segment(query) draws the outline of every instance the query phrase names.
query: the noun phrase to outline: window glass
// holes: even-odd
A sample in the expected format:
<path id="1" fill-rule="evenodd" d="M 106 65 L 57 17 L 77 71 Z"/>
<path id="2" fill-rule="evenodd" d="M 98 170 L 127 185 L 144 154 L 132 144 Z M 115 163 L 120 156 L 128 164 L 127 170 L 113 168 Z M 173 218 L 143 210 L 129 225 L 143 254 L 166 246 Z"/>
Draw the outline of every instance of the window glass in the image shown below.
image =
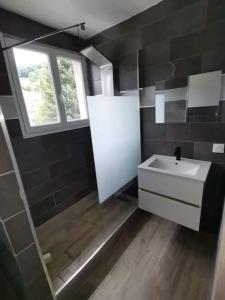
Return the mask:
<path id="1" fill-rule="evenodd" d="M 29 121 L 31 127 L 59 123 L 60 119 L 58 109 L 55 93 L 52 77 L 51 71 L 49 65 L 49 59 L 47 54 L 40 52 L 19 48 L 14 48 L 14 55 L 20 84 L 22 91 L 25 104 Z"/>
<path id="2" fill-rule="evenodd" d="M 61 86 L 63 100 L 65 108 L 66 116 L 67 121 L 73 121 L 81 118 L 80 107 L 78 99 L 78 93 L 76 84 L 75 75 L 76 62 L 73 60 L 69 58 L 63 57 L 57 57 L 57 61 Z"/>

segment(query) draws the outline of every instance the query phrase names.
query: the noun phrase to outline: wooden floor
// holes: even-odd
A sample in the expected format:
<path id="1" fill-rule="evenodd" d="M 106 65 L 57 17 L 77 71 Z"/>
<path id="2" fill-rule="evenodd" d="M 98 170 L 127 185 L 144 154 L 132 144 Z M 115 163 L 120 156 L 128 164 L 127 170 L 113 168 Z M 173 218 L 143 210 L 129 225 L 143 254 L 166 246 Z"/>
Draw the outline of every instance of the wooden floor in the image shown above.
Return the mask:
<path id="1" fill-rule="evenodd" d="M 117 238 L 102 255 L 98 263 L 80 287 L 76 290 L 71 299 L 111 300 L 207 300 L 211 291 L 211 286 L 213 274 L 216 245 L 217 240 L 215 236 L 208 234 L 196 232 L 156 216 L 138 210 Z M 66 300 L 71 298 L 65 297 Z"/>
<path id="2" fill-rule="evenodd" d="M 217 254 L 215 272 L 214 276 L 213 289 L 212 296 L 211 300 L 224 300 L 225 298 L 225 285 L 224 281 L 225 275 L 225 207 L 224 205 L 222 219 L 219 237 Z"/>
<path id="3" fill-rule="evenodd" d="M 52 262 L 47 265 L 48 271 L 53 283 L 54 289 L 57 290 L 77 271 L 119 225 L 133 212 L 136 207 L 136 202 L 128 202 L 117 199 L 111 199 L 100 205 L 97 198 L 97 193 L 95 192 L 85 197 L 75 204 L 37 228 L 37 233 L 41 248 L 43 253 L 50 252 L 52 256 Z"/>

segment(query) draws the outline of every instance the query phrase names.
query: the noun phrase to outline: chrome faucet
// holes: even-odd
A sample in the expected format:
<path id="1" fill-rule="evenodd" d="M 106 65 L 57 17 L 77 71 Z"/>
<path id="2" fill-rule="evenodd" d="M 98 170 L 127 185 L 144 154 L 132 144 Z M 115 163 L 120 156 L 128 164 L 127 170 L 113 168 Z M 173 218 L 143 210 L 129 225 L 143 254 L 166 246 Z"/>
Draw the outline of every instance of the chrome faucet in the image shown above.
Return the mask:
<path id="1" fill-rule="evenodd" d="M 181 160 L 181 147 L 176 147 L 175 150 L 174 155 L 176 156 L 176 160 Z"/>

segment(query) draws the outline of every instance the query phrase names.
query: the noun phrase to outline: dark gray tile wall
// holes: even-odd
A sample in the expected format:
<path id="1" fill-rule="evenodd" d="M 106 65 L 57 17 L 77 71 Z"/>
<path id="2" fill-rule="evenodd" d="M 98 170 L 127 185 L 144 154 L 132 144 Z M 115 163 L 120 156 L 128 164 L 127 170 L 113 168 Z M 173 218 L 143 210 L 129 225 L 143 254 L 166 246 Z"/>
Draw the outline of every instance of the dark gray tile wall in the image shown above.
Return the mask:
<path id="1" fill-rule="evenodd" d="M 96 184 L 90 133 L 88 128 L 79 129 L 45 136 L 35 138 L 23 139 L 19 122 L 18 120 L 9 120 L 7 124 L 12 141 L 18 165 L 21 173 L 24 186 L 34 221 L 36 225 L 40 224 L 75 202 L 91 191 L 96 188 Z M 27 39 L 33 38 L 53 30 L 53 29 L 23 17 L 0 8 L 0 32 Z M 63 33 L 42 41 L 44 43 L 63 48 L 77 51 L 86 46 L 86 42 L 69 34 Z M 0 95 L 12 95 L 11 91 L 4 59 L 3 54 L 0 52 Z M 91 73 L 91 77 L 95 79 L 96 84 L 93 84 L 94 93 L 97 93 L 97 88 L 101 89 L 100 73 L 98 68 L 91 64 L 88 66 Z M 0 171 L 4 172 L 10 165 L 11 161 L 5 156 L 3 162 L 0 166 Z M 4 190 L 5 183 L 0 184 L 0 192 L 10 198 L 13 191 L 9 191 Z M 0 137 L 0 156 L 7 155 L 2 152 L 4 140 Z M 14 175 L 10 175 L 3 180 L 11 181 L 15 180 Z M 2 208 L 7 215 L 7 206 Z"/>
<path id="2" fill-rule="evenodd" d="M 19 186 L 14 168 L 12 163 L 13 155 L 9 150 L 9 138 L 5 124 L 1 115 L 0 129 L 1 145 L 0 166 L 5 166 L 0 172 L 0 193 L 1 197 L 0 206 L 0 272 L 2 277 L 1 286 L 3 282 L 9 287 L 3 290 L 0 296 L 4 299 L 32 300 L 49 299 L 53 299 L 49 284 L 44 271 L 43 266 L 38 253 L 31 227 L 25 208 L 23 200 L 21 199 Z"/>
<path id="3" fill-rule="evenodd" d="M 145 160 L 154 154 L 169 155 L 173 155 L 175 147 L 180 146 L 182 149 L 182 156 L 184 157 L 210 161 L 213 163 L 207 182 L 203 204 L 203 212 L 201 222 L 201 229 L 211 232 L 217 232 L 219 227 L 224 198 L 225 188 L 224 190 L 225 170 L 225 154 L 212 153 L 213 143 L 225 143 L 225 123 L 197 123 L 175 124 L 154 124 L 154 108 L 143 108 L 141 112 L 142 138 L 142 159 Z"/>
<path id="4" fill-rule="evenodd" d="M 198 107 L 188 108 L 187 111 L 187 122 L 193 123 L 200 122 L 217 122 L 218 120 L 219 110 L 219 106 L 207 106 L 205 107 Z"/>
<path id="5" fill-rule="evenodd" d="M 96 189 L 96 181 L 90 131 L 89 127 L 58 133 L 26 139 L 23 138 L 18 119 L 7 120 L 7 126 L 22 179 L 31 212 L 35 225 L 39 225 L 74 203 L 87 194 Z"/>
<path id="6" fill-rule="evenodd" d="M 120 83 L 120 91 L 125 85 L 126 89 L 132 89 L 132 73 L 126 73 L 126 76 L 122 76 L 125 69 L 122 63 L 127 58 L 131 66 L 135 61 L 131 54 L 140 51 L 139 63 L 140 69 L 140 86 L 143 87 L 153 85 L 158 81 L 164 81 L 167 88 L 178 87 L 186 85 L 187 76 L 203 72 L 211 71 L 219 69 L 225 70 L 225 26 L 224 0 L 194 0 L 190 1 L 164 0 L 155 6 L 97 35 L 89 40 L 89 43 L 93 44 L 110 60 L 114 63 L 114 68 L 119 68 L 120 72 L 116 73 L 115 81 Z"/>
<path id="7" fill-rule="evenodd" d="M 5 229 L 3 225 L 3 222 L 0 222 L 0 264 L 1 282 L 0 287 L 1 295 L 2 299 L 13 300 L 21 300 L 25 299 L 25 290 L 24 292 L 22 277 L 20 273 L 19 268 L 17 264 L 16 258 L 11 251 L 7 235 Z"/>
<path id="8" fill-rule="evenodd" d="M 89 42 L 95 45 L 109 60 L 113 62 L 116 69 L 127 56 L 130 65 L 135 64 L 131 54 L 139 50 L 140 87 L 156 86 L 156 91 L 187 86 L 187 79 L 189 75 L 216 70 L 225 70 L 225 7 L 224 0 L 164 0 L 155 6 L 93 37 Z M 188 119 L 198 123 L 176 124 L 155 124 L 155 113 L 154 108 L 141 108 L 142 147 L 143 159 L 147 158 L 154 153 L 172 155 L 176 146 L 181 146 L 183 156 L 193 158 L 210 160 L 214 163 L 209 178 L 209 187 L 204 205 L 204 217 L 201 226 L 207 230 L 216 231 L 218 227 L 224 193 L 225 154 L 212 154 L 212 143 L 225 143 L 225 134 L 224 115 L 224 103 L 221 103 L 219 112 L 214 108 L 205 108 L 188 112 Z M 132 88 L 132 79 L 128 72 L 123 78 L 118 71 L 115 81 L 120 82 L 120 86 L 124 86 L 128 89 Z M 217 117 L 219 114 L 219 122 L 213 123 Z"/>

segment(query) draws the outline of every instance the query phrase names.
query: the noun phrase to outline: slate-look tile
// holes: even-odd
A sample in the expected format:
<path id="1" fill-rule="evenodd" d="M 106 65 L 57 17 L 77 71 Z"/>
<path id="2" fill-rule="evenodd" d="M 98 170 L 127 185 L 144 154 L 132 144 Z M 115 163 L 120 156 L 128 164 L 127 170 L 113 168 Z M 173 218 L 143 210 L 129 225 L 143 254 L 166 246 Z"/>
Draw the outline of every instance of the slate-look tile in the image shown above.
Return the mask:
<path id="1" fill-rule="evenodd" d="M 147 124 L 143 124 L 142 128 L 142 132 L 143 138 L 160 139 L 162 139 L 166 137 L 166 124 L 154 124 L 151 123 Z"/>
<path id="2" fill-rule="evenodd" d="M 148 107 L 144 108 L 141 108 L 140 111 L 141 125 L 144 126 L 146 121 L 148 123 L 153 123 L 154 125 L 155 121 L 155 107 Z"/>
<path id="3" fill-rule="evenodd" d="M 225 46 L 225 36 L 224 38 L 225 30 L 225 20 L 219 20 L 216 22 L 214 22 L 205 27 L 203 31 L 201 33 L 202 45 L 202 49 L 205 51 L 215 48 L 224 48 Z"/>
<path id="4" fill-rule="evenodd" d="M 0 83 L 1 81 L 0 88 L 0 95 L 4 95 L 9 96 L 7 95 L 12 95 L 11 87 L 9 81 L 9 79 L 7 73 L 0 73 Z"/>
<path id="5" fill-rule="evenodd" d="M 45 167 L 42 167 L 42 168 L 26 173 L 22 175 L 22 179 L 25 190 L 26 188 L 27 190 L 43 183 L 49 180 L 50 178 L 50 173 L 49 168 Z"/>
<path id="6" fill-rule="evenodd" d="M 193 141 L 208 142 L 212 141 L 215 142 L 225 142 L 225 138 L 224 134 L 225 126 L 224 124 L 212 123 L 193 123 L 191 124 L 167 124 L 166 135 L 166 139 L 169 140 Z"/>
<path id="7" fill-rule="evenodd" d="M 225 4 L 223 0 L 209 0 L 208 3 L 207 20 L 208 23 L 211 23 L 217 21 L 221 19 L 225 19 Z"/>
<path id="8" fill-rule="evenodd" d="M 189 35 L 186 35 L 178 38 L 171 41 L 170 46 L 170 58 L 171 60 L 175 60 L 181 58 L 192 56 L 198 54 L 200 54 L 202 50 L 201 38 L 201 34 L 198 32 L 196 32 Z"/>
<path id="9" fill-rule="evenodd" d="M 173 76 L 177 79 L 186 77 L 196 74 L 201 73 L 201 56 L 191 56 L 193 57 L 184 58 L 174 61 L 173 62 L 173 63 L 175 67 L 175 76 Z"/>
<path id="10" fill-rule="evenodd" d="M 170 40 L 174 38 L 187 35 L 199 30 L 203 29 L 204 22 L 206 13 L 206 1 L 199 1 L 195 3 L 187 6 L 177 12 L 175 16 L 170 16 L 161 20 L 158 22 L 143 29 L 143 34 L 142 38 L 144 46 L 157 42 L 161 41 Z"/>
<path id="11" fill-rule="evenodd" d="M 195 142 L 194 145 L 194 158 L 197 159 L 203 160 L 210 161 L 217 164 L 224 166 L 225 164 L 225 154 L 223 153 L 213 153 L 212 151 L 213 147 L 213 143 L 211 142 Z"/>
<path id="12" fill-rule="evenodd" d="M 122 91 L 133 90 L 138 88 L 138 84 L 137 71 L 135 70 L 133 71 L 123 72 L 119 72 L 119 90 Z"/>
<path id="13" fill-rule="evenodd" d="M 191 158 L 193 158 L 194 146 L 195 145 L 191 142 L 171 141 L 156 140 L 148 139 L 149 140 L 145 140 L 143 145 L 144 147 L 144 155 L 146 160 L 149 157 L 154 154 L 166 155 L 173 156 L 174 151 L 176 147 L 180 146 L 182 149 L 182 157 Z"/>
<path id="14" fill-rule="evenodd" d="M 40 224 L 40 220 L 45 221 L 52 216 L 58 213 L 70 205 L 79 200 L 77 195 L 81 192 L 79 187 L 80 178 L 84 178 L 82 188 L 82 197 L 89 192 L 90 184 L 96 185 L 95 173 L 93 167 L 93 154 L 91 142 L 90 128 L 83 128 L 26 139 L 23 138 L 18 120 L 8 120 L 7 125 L 12 141 L 13 146 L 25 189 L 26 194 L 31 210 L 34 222 Z M 59 195 L 57 199 L 60 203 L 66 201 L 66 205 L 60 205 L 54 211 L 55 203 L 54 197 L 56 193 L 73 183 L 77 188 L 77 194 L 74 193 L 74 199 L 70 197 L 70 203 L 65 196 L 60 200 Z M 89 168 L 89 173 L 86 172 Z"/>
<path id="15" fill-rule="evenodd" d="M 169 80 L 173 78 L 173 73 L 174 67 L 173 69 L 173 64 L 169 63 L 168 63 L 157 66 L 149 66 L 145 68 L 140 69 L 140 87 L 144 87 L 148 86 L 155 85 L 156 82 L 160 81 L 164 81 Z"/>
<path id="16" fill-rule="evenodd" d="M 39 218 L 39 217 L 54 207 L 55 205 L 54 195 L 52 195 L 48 197 L 39 201 L 30 207 L 31 214 L 34 221 L 35 220 Z"/>
<path id="17" fill-rule="evenodd" d="M 28 285 L 29 284 L 35 280 L 37 276 L 41 275 L 45 276 L 45 274 L 39 257 L 35 243 L 17 255 L 17 262 L 19 266 L 24 282 Z"/>
<path id="18" fill-rule="evenodd" d="M 169 42 L 161 42 L 159 43 L 153 44 L 144 48 L 140 51 L 139 64 L 140 68 L 143 68 L 147 66 L 148 65 L 157 65 L 168 62 L 169 60 Z"/>
<path id="19" fill-rule="evenodd" d="M 6 144 L 4 135 L 2 129 L 1 125 L 0 128 L 0 174 L 8 172 L 13 170 L 13 168 L 11 160 L 8 149 Z"/>
<path id="20" fill-rule="evenodd" d="M 15 173 L 10 173 L 10 174 L 2 176 L 0 176 L 0 193 L 1 197 L 0 206 L 0 214 L 3 220 L 4 219 L 8 218 L 11 216 L 18 213 L 24 209 L 24 206 L 21 197 L 20 197 L 18 185 Z"/>
<path id="21" fill-rule="evenodd" d="M 221 123 L 225 123 L 225 101 L 220 101 L 219 108 L 219 112 L 218 121 Z"/>
<path id="22" fill-rule="evenodd" d="M 4 298 L 4 294 L 1 293 L 1 298 L 5 300 L 12 299 L 25 299 L 25 297 L 23 283 L 19 268 L 15 257 L 13 254 L 11 247 L 7 245 L 9 242 L 8 237 L 3 227 L 3 225 L 1 221 L 0 223 L 0 255 L 1 267 L 1 271 L 4 272 L 4 278 L 7 278 L 10 283 L 10 290 L 15 293 L 16 298 Z M 2 280 L 0 285 L 4 284 Z"/>
<path id="23" fill-rule="evenodd" d="M 202 63 L 201 72 L 206 73 L 204 72 L 209 72 L 217 70 L 222 70 L 224 73 L 225 69 L 225 47 L 218 48 L 216 47 L 214 48 L 203 52 L 202 57 Z"/>
<path id="24" fill-rule="evenodd" d="M 48 284 L 39 256 L 35 245 L 32 245 L 32 246 L 28 248 L 17 256 L 17 260 L 21 273 L 24 282 L 25 292 L 28 297 L 34 299 L 34 300 L 45 299 L 47 298 L 49 294 L 51 294 L 49 285 Z M 35 290 L 35 294 L 31 292 Z"/>
<path id="25" fill-rule="evenodd" d="M 195 123 L 208 122 L 208 123 L 212 122 L 214 123 L 218 121 L 219 107 L 217 106 L 209 106 L 207 107 L 198 107 L 188 108 L 187 111 L 187 123 Z"/>
<path id="26" fill-rule="evenodd" d="M 25 211 L 21 212 L 23 213 L 18 214 L 5 222 L 5 224 L 8 234 L 9 234 L 12 245 L 15 252 L 16 253 L 20 252 L 22 250 L 28 246 L 33 242 L 33 238 L 27 216 Z"/>

